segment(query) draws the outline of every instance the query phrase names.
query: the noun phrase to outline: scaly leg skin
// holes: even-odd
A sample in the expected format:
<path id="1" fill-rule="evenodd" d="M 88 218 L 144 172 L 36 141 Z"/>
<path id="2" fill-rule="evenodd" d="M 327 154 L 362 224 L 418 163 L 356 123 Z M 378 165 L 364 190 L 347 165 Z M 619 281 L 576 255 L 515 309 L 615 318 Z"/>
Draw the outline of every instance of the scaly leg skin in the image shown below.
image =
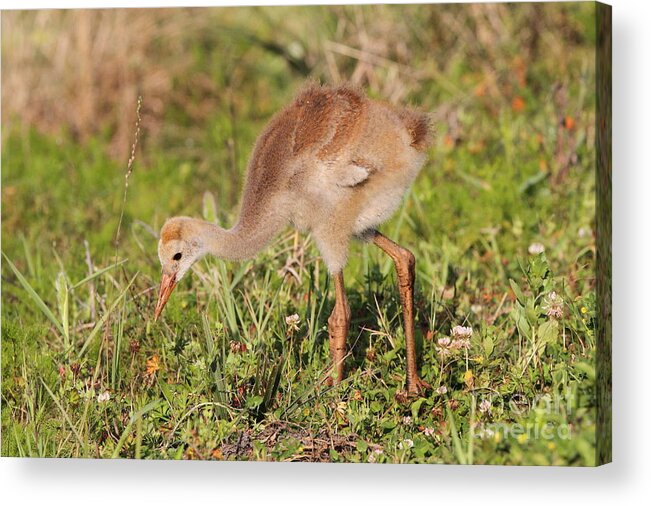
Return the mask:
<path id="1" fill-rule="evenodd" d="M 339 272 L 334 275 L 335 291 L 335 305 L 331 314 L 328 320 L 329 345 L 335 373 L 335 383 L 341 382 L 344 376 L 344 360 L 346 353 L 346 341 L 351 317 L 351 313 L 345 293 L 344 284 L 343 272 Z"/>
<path id="2" fill-rule="evenodd" d="M 418 396 L 431 386 L 419 378 L 416 361 L 416 350 L 414 330 L 414 292 L 415 270 L 415 257 L 411 252 L 392 241 L 382 234 L 376 231 L 372 242 L 391 257 L 394 262 L 398 279 L 398 284 L 403 313 L 407 360 L 407 390 L 410 395 Z"/>

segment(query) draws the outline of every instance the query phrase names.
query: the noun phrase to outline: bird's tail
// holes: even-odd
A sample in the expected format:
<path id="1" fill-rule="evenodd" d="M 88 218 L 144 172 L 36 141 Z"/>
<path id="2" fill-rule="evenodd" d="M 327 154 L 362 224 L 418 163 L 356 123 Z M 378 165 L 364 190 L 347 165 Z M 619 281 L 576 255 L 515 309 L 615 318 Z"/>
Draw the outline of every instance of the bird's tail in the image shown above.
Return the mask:
<path id="1" fill-rule="evenodd" d="M 432 122 L 429 114 L 422 112 L 409 109 L 402 109 L 399 114 L 402 121 L 409 133 L 412 139 L 411 146 L 420 151 L 425 151 L 432 144 L 434 135 Z"/>

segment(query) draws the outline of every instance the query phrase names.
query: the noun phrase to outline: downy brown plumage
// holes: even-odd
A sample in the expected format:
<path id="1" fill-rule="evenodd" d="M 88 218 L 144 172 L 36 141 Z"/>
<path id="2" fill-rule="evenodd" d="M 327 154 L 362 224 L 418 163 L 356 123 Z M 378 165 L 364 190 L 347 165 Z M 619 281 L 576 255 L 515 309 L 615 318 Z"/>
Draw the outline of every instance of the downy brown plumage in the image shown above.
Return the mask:
<path id="1" fill-rule="evenodd" d="M 376 228 L 390 217 L 422 167 L 432 136 L 428 116 L 423 113 L 396 107 L 369 99 L 356 89 L 347 86 L 331 87 L 308 84 L 291 103 L 273 117 L 257 141 L 250 160 L 237 223 L 230 230 L 190 217 L 174 217 L 165 223 L 160 233 L 159 253 L 163 274 L 155 319 L 159 316 L 175 285 L 197 259 L 206 254 L 212 254 L 224 259 L 239 260 L 254 256 L 283 228 L 289 224 L 312 235 L 328 269 L 335 279 L 336 297 L 335 307 L 329 321 L 330 343 L 338 381 L 343 378 L 343 363 L 350 313 L 343 288 L 343 271 L 352 237 L 373 241 L 395 260 L 405 317 L 405 333 L 407 341 L 407 382 L 410 393 L 418 393 L 424 385 L 417 375 L 413 334 L 413 255 L 377 232 Z"/>

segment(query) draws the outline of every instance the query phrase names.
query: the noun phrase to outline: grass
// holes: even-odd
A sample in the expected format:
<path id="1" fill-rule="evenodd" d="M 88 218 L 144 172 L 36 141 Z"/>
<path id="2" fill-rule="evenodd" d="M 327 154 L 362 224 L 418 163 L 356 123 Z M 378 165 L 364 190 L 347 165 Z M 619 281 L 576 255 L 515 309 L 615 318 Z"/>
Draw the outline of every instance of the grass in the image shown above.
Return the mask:
<path id="1" fill-rule="evenodd" d="M 269 9 L 253 23 L 245 14 L 225 18 L 233 31 L 243 22 L 259 39 L 233 42 L 228 62 L 214 68 L 214 40 L 196 40 L 190 47 L 190 75 L 212 68 L 214 82 L 223 83 L 233 100 L 215 103 L 202 120 L 192 116 L 193 105 L 211 103 L 207 95 L 192 96 L 178 74 L 171 92 L 184 97 L 162 112 L 163 129 L 153 136 L 145 92 L 143 129 L 125 201 L 125 164 L 111 157 L 115 131 L 100 126 L 81 142 L 73 130 L 52 131 L 25 117 L 3 118 L 2 175 L 2 456 L 170 458 L 549 465 L 591 465 L 595 463 L 594 124 L 594 69 L 591 62 L 590 5 L 477 11 L 460 6 L 423 7 L 426 17 L 413 8 L 379 7 L 377 29 L 369 24 L 369 9 L 326 9 L 328 20 L 316 35 L 298 33 L 311 74 L 326 79 L 364 75 L 371 95 L 389 94 L 435 112 L 438 134 L 427 163 L 404 204 L 382 231 L 414 252 L 417 259 L 417 335 L 421 376 L 434 387 L 424 398 L 405 398 L 405 350 L 395 277 L 391 261 L 371 246 L 354 244 L 345 274 L 352 314 L 346 381 L 335 387 L 321 381 L 330 366 L 326 323 L 334 298 L 327 274 L 311 239 L 287 230 L 254 260 L 237 264 L 206 258 L 181 282 L 158 324 L 152 317 L 158 286 L 157 231 L 166 217 L 181 213 L 232 224 L 248 151 L 266 119 L 303 83 L 302 67 L 280 50 L 261 57 L 261 42 L 286 11 Z M 402 28 L 401 13 L 411 22 L 409 63 L 424 75 L 394 74 L 384 59 L 368 68 L 370 47 L 346 38 L 365 21 L 369 40 L 394 42 L 382 27 Z M 476 29 L 495 12 L 505 34 L 483 50 L 476 42 L 488 32 Z M 473 328 L 468 349 L 442 351 L 456 324 Z M 533 31 L 535 13 L 542 24 L 538 49 L 517 40 L 524 27 Z M 241 87 L 227 84 L 228 70 L 240 49 L 248 55 L 238 68 Z M 313 21 L 322 11 L 296 8 L 292 23 Z M 234 40 L 231 30 L 199 35 Z M 259 106 L 247 105 L 258 89 L 266 94 Z M 437 20 L 455 36 L 431 31 Z M 362 52 L 343 57 L 341 43 Z M 549 316 L 553 303 L 561 306 L 562 317 Z M 134 135 L 135 105 L 126 121 Z M 544 253 L 529 253 L 533 243 L 544 244 Z M 444 48 L 444 54 L 429 59 L 431 47 Z M 390 51 L 383 57 L 390 62 L 402 58 Z M 313 35 L 331 43 L 311 45 Z M 558 52 L 560 39 L 570 50 Z M 322 68 L 312 62 L 335 62 Z M 297 325 L 285 318 L 297 314 Z"/>

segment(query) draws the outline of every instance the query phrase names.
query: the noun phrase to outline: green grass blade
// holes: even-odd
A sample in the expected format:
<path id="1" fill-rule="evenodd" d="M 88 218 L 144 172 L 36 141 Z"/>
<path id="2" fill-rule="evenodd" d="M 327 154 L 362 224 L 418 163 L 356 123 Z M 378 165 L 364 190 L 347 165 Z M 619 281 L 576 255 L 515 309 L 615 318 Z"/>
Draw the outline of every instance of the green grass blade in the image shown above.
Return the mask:
<path id="1" fill-rule="evenodd" d="M 64 271 L 60 271 L 56 278 L 55 283 L 59 312 L 63 329 L 64 348 L 68 349 L 70 345 L 69 314 L 69 291 L 68 282 Z"/>
<path id="2" fill-rule="evenodd" d="M 116 308 L 131 286 L 137 277 L 138 273 L 136 273 L 128 284 L 120 294 L 115 300 L 109 309 L 107 310 L 94 327 L 86 340 L 79 353 L 79 359 L 83 356 L 89 345 L 102 328 L 106 321 L 110 315 Z"/>
<path id="3" fill-rule="evenodd" d="M 29 274 L 32 277 L 36 277 L 36 272 L 34 267 L 34 263 L 29 244 L 24 234 L 21 234 L 21 241 L 23 245 L 23 248 Z"/>
<path id="4" fill-rule="evenodd" d="M 204 219 L 205 220 L 211 223 L 218 223 L 217 214 L 217 206 L 215 198 L 213 194 L 209 191 L 205 191 L 203 195 L 203 210 L 202 214 Z"/>
<path id="5" fill-rule="evenodd" d="M 476 405 L 476 398 L 473 394 L 471 397 L 471 408 L 469 430 L 468 436 L 467 455 L 467 464 L 472 465 L 474 462 L 474 453 L 475 431 Z"/>
<path id="6" fill-rule="evenodd" d="M 128 261 L 128 259 L 124 259 L 120 261 L 99 270 L 88 276 L 71 286 L 73 290 L 94 279 L 100 276 L 106 272 L 111 270 L 123 264 Z"/>
<path id="7" fill-rule="evenodd" d="M 119 373 L 121 364 L 120 361 L 120 350 L 121 350 L 124 333 L 124 323 L 126 320 L 126 302 L 123 298 L 122 303 L 116 324 L 115 337 L 115 349 L 112 357 L 111 372 L 111 387 L 113 390 L 117 390 L 120 377 Z"/>
<path id="8" fill-rule="evenodd" d="M 69 425 L 77 440 L 81 447 L 84 448 L 84 444 L 81 437 L 78 432 L 76 428 L 72 422 L 68 414 L 54 394 L 41 377 L 41 382 L 48 393 L 62 414 L 64 418 Z"/>
<path id="9" fill-rule="evenodd" d="M 217 402 L 217 412 L 220 418 L 225 418 L 227 413 L 223 406 L 228 404 L 228 399 L 226 393 L 226 388 L 223 375 L 221 358 L 218 354 L 219 350 L 216 349 L 212 332 L 210 328 L 210 324 L 206 315 L 202 313 L 202 325 L 205 338 L 207 353 L 212 373 L 210 379 L 214 387 L 214 397 Z"/>
<path id="10" fill-rule="evenodd" d="M 24 277 L 17 268 L 11 261 L 3 251 L 2 255 L 20 283 L 33 301 L 41 311 L 55 326 L 61 335 L 65 335 L 64 329 L 62 325 L 49 308 Z"/>
<path id="11" fill-rule="evenodd" d="M 282 358 L 277 359 L 269 376 L 265 389 L 263 401 L 261 407 L 264 413 L 270 409 L 278 389 L 280 383 L 281 375 L 284 363 Z"/>
<path id="12" fill-rule="evenodd" d="M 456 458 L 457 456 L 458 463 L 463 465 L 467 464 L 467 456 L 457 432 L 456 425 L 454 420 L 454 416 L 449 408 L 446 409 L 450 426 L 450 432 L 453 442 Z"/>
<path id="13" fill-rule="evenodd" d="M 158 399 L 150 402 L 135 413 L 131 415 L 130 420 L 122 434 L 112 454 L 111 458 L 118 458 L 121 450 L 130 432 L 133 425 L 143 416 L 147 413 L 155 408 L 162 403 L 162 399 Z"/>

